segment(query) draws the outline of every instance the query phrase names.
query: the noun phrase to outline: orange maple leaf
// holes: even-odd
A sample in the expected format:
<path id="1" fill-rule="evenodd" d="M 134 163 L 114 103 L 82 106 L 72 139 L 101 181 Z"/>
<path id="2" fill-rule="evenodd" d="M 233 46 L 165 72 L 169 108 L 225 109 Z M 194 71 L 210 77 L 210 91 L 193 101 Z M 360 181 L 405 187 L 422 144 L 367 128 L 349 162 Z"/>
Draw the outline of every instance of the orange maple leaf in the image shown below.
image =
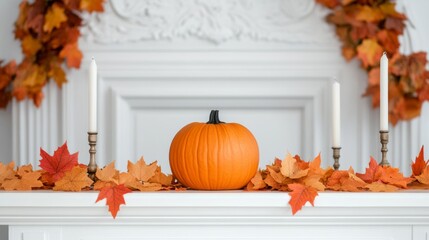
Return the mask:
<path id="1" fill-rule="evenodd" d="M 156 161 L 150 164 L 151 165 L 146 165 L 146 164 L 143 157 L 142 157 L 134 164 L 128 160 L 128 163 L 127 168 L 129 173 L 134 176 L 137 180 L 146 182 L 147 181 L 154 176 L 158 166 Z"/>
<path id="2" fill-rule="evenodd" d="M 398 187 L 389 184 L 385 184 L 381 182 L 374 182 L 370 184 L 368 184 L 367 183 L 366 188 L 373 192 L 393 192 L 398 190 Z"/>
<path id="3" fill-rule="evenodd" d="M 113 218 L 116 218 L 118 212 L 121 204 L 125 204 L 124 194 L 130 193 L 132 191 L 126 187 L 122 184 L 119 185 L 114 185 L 106 186 L 103 188 L 101 190 L 96 201 L 97 202 L 98 202 L 103 199 L 106 199 L 106 203 L 109 207 L 109 211 L 110 211 Z"/>
<path id="4" fill-rule="evenodd" d="M 424 160 L 424 146 L 422 146 L 420 150 L 419 154 L 416 158 L 415 162 L 413 162 L 411 166 L 412 168 L 412 176 L 417 176 L 421 175 L 423 171 L 426 167 L 428 163 L 428 162 Z"/>
<path id="5" fill-rule="evenodd" d="M 423 184 L 428 185 L 429 185 L 429 166 L 427 166 L 422 172 L 420 175 L 416 176 L 415 177 L 417 181 Z"/>
<path id="6" fill-rule="evenodd" d="M 27 56 L 32 56 L 36 54 L 42 47 L 42 45 L 38 40 L 34 38 L 30 35 L 28 35 L 22 40 L 21 44 L 23 53 Z"/>
<path id="7" fill-rule="evenodd" d="M 93 182 L 88 176 L 87 172 L 87 168 L 84 168 L 80 166 L 76 166 L 71 169 L 71 171 L 65 172 L 65 174 L 63 178 L 55 183 L 55 188 L 54 186 L 53 190 L 58 191 L 81 191 L 83 188 L 91 186 Z"/>
<path id="8" fill-rule="evenodd" d="M 12 179 L 15 175 L 14 167 L 15 163 L 14 162 L 10 162 L 10 163 L 6 165 L 1 162 L 0 163 L 0 188 L 2 183 L 5 179 Z"/>
<path id="9" fill-rule="evenodd" d="M 317 190 L 312 187 L 303 185 L 304 184 L 292 183 L 294 184 L 289 184 L 288 187 L 293 191 L 288 194 L 291 196 L 289 203 L 292 209 L 292 214 L 295 215 L 308 201 L 313 207 L 314 205 L 314 200 L 317 195 L 318 195 Z"/>
<path id="10" fill-rule="evenodd" d="M 155 172 L 155 175 L 148 180 L 151 183 L 158 183 L 164 186 L 170 186 L 173 180 L 173 176 L 171 174 L 169 175 L 164 174 L 161 170 L 161 168 L 162 167 L 158 166 Z"/>
<path id="11" fill-rule="evenodd" d="M 250 191 L 251 190 L 257 190 L 264 189 L 266 187 L 266 183 L 265 183 L 260 171 L 257 171 L 255 175 L 249 182 L 246 188 Z"/>
<path id="12" fill-rule="evenodd" d="M 383 53 L 383 51 L 382 47 L 378 44 L 376 40 L 372 39 L 366 39 L 357 47 L 358 57 L 362 62 L 362 63 L 365 68 L 371 66 L 377 66 Z"/>
<path id="13" fill-rule="evenodd" d="M 65 46 L 60 52 L 59 56 L 66 59 L 67 66 L 71 68 L 73 67 L 75 68 L 79 68 L 82 60 L 83 56 L 82 52 L 78 49 L 78 46 L 76 42 L 75 43 L 71 43 L 66 45 Z"/>
<path id="14" fill-rule="evenodd" d="M 398 168 L 388 167 L 380 167 L 382 170 L 382 176 L 381 174 L 380 180 L 384 183 L 393 185 L 399 187 L 403 188 L 407 188 L 407 184 L 413 181 L 413 179 L 404 177 L 403 175 Z"/>
<path id="15" fill-rule="evenodd" d="M 44 186 L 43 185 L 43 184 L 39 179 L 41 175 L 41 172 L 33 172 L 31 164 L 17 168 L 16 175 L 15 175 L 11 178 L 6 178 L 3 182 L 1 187 L 8 191 L 13 190 L 21 190 L 25 191 L 32 190 L 32 188 L 36 188 Z"/>
<path id="16" fill-rule="evenodd" d="M 89 12 L 100 12 L 104 11 L 103 4 L 104 4 L 104 0 L 81 0 L 80 3 L 80 9 L 85 10 Z"/>
<path id="17" fill-rule="evenodd" d="M 78 165 L 78 152 L 70 155 L 69 150 L 68 152 L 67 142 L 66 142 L 55 151 L 53 156 L 51 156 L 47 153 L 40 147 L 40 155 L 42 158 L 40 161 L 40 167 L 47 172 L 52 175 L 53 180 L 56 181 L 62 178 L 65 172 L 71 170 L 73 167 Z"/>
<path id="18" fill-rule="evenodd" d="M 288 153 L 284 160 L 282 162 L 281 166 L 280 171 L 284 176 L 293 179 L 297 179 L 306 176 L 308 173 L 309 169 L 302 170 L 299 166 L 296 159 L 289 153 Z"/>
<path id="19" fill-rule="evenodd" d="M 60 27 L 61 23 L 65 22 L 67 19 L 67 17 L 64 12 L 64 8 L 59 5 L 60 4 L 54 3 L 48 10 L 45 16 L 45 22 L 43 26 L 43 30 L 48 33 L 52 31 L 52 29 Z"/>
<path id="20" fill-rule="evenodd" d="M 368 183 L 371 183 L 379 180 L 382 174 L 381 169 L 380 171 L 379 166 L 375 159 L 371 156 L 370 159 L 369 166 L 366 170 L 365 174 L 356 173 L 357 176 L 364 181 Z"/>

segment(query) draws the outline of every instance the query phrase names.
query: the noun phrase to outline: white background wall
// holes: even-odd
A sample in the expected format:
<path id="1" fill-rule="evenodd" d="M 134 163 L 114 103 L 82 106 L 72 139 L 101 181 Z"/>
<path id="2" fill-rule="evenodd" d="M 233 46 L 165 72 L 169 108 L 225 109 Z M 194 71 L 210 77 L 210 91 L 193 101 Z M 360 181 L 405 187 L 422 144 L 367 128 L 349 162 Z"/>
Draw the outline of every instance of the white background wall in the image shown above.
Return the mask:
<path id="1" fill-rule="evenodd" d="M 86 29 L 81 44 L 85 56 L 81 70 L 69 72 L 70 83 L 59 93 L 54 85 L 45 89 L 46 98 L 41 109 L 37 110 L 27 103 L 16 104 L 14 108 L 16 115 L 12 118 L 11 107 L 5 112 L 0 112 L 0 161 L 12 160 L 12 148 L 16 158 L 21 162 L 37 163 L 39 146 L 51 151 L 67 139 L 72 151 L 80 151 L 81 161 L 87 160 L 86 121 L 86 70 L 91 55 L 96 56 L 100 71 L 100 126 L 99 163 L 103 165 L 114 158 L 122 169 L 127 159 L 134 160 L 143 153 L 149 161 L 159 159 L 164 168 L 168 167 L 168 147 L 170 139 L 181 126 L 190 121 L 205 121 L 209 106 L 225 108 L 224 115 L 227 119 L 244 123 L 255 133 L 265 153 L 261 161 L 268 164 L 275 155 L 280 157 L 288 151 L 301 154 L 308 158 L 322 151 L 326 166 L 330 163 L 330 118 L 329 89 L 330 77 L 336 75 L 342 84 L 342 129 L 343 149 L 341 162 L 343 167 L 351 165 L 360 171 L 367 164 L 369 154 L 378 157 L 378 112 L 370 109 L 369 99 L 360 97 L 366 86 L 366 77 L 356 61 L 346 64 L 340 55 L 339 46 L 322 17 L 326 11 L 317 8 L 314 14 L 300 18 L 299 22 L 275 22 L 286 29 L 282 32 L 276 32 L 276 26 L 271 24 L 266 37 L 258 26 L 268 19 L 256 12 L 256 25 L 231 28 L 236 23 L 222 22 L 218 27 L 211 21 L 226 8 L 225 1 L 220 1 L 218 7 L 213 2 L 197 9 L 206 12 L 197 12 L 168 29 L 159 30 L 157 17 L 175 16 L 175 8 L 184 8 L 163 0 L 160 6 L 142 6 L 129 9 L 118 1 L 113 1 L 116 12 L 109 7 L 105 14 L 89 19 L 90 28 Z M 427 104 L 423 119 L 400 125 L 393 130 L 389 152 L 392 163 L 407 170 L 410 158 L 418 152 L 420 144 L 429 145 L 429 110 Z M 2 41 L 0 45 L 1 58 L 7 59 L 20 57 L 19 44 L 13 40 L 12 31 L 19 1 L 3 0 L 0 4 Z M 425 25 L 429 19 L 426 13 L 429 3 L 424 0 L 403 1 L 416 29 L 410 29 L 414 50 L 429 50 L 429 30 Z M 195 98 L 207 88 L 212 89 L 220 86 L 216 91 L 208 92 L 204 96 L 212 94 L 218 101 L 203 99 L 200 106 L 195 106 Z M 249 100 L 233 101 L 228 97 L 241 95 L 259 103 L 259 108 L 249 109 Z M 284 0 L 288 3 L 294 3 L 295 12 L 305 11 L 307 1 L 300 3 Z M 278 111 L 273 108 L 264 115 L 263 108 L 278 104 L 287 111 Z M 164 108 L 175 105 L 177 110 L 157 111 L 147 106 Z M 293 19 L 295 13 L 283 8 L 282 14 Z M 249 31 L 250 38 L 231 30 Z M 252 5 L 263 1 L 252 0 L 246 7 L 253 11 Z M 180 99 L 161 98 L 168 92 Z M 232 16 L 250 16 L 237 10 Z M 271 93 L 278 97 L 278 101 L 270 102 Z M 410 51 L 410 44 L 403 44 L 403 51 Z M 128 11 L 127 16 L 118 16 L 123 9 Z M 178 115 L 173 124 L 165 122 Z M 232 89 L 230 95 L 224 91 L 225 87 Z M 11 136 L 14 123 L 16 134 Z M 213 84 L 216 80 L 223 84 Z M 257 101 L 261 96 L 265 100 Z M 268 6 L 275 1 L 268 1 Z"/>

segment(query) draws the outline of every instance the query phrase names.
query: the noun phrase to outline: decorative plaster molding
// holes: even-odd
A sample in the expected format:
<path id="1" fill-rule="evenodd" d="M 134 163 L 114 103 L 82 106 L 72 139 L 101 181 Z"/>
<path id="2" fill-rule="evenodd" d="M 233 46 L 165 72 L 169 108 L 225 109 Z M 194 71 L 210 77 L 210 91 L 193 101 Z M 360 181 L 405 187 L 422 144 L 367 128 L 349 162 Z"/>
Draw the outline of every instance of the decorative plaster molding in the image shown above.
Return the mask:
<path id="1" fill-rule="evenodd" d="M 220 44 L 229 41 L 247 39 L 254 41 L 285 42 L 290 43 L 331 43 L 335 38 L 333 32 L 327 24 L 320 24 L 328 11 L 316 4 L 314 0 L 220 0 L 216 1 L 208 0 L 120 0 L 111 0 L 106 5 L 105 12 L 101 14 L 85 15 L 87 25 L 83 30 L 83 36 L 88 42 L 101 43 L 115 43 L 185 39 L 198 39 L 210 42 L 214 44 Z"/>

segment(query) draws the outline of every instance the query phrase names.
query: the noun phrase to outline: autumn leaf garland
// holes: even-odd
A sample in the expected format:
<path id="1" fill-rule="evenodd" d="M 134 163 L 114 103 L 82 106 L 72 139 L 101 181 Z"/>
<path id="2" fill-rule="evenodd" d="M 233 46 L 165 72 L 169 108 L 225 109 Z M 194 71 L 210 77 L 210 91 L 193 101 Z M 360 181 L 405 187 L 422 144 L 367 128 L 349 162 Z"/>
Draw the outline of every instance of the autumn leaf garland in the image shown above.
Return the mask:
<path id="1" fill-rule="evenodd" d="M 267 165 L 265 169 L 257 172 L 247 185 L 245 190 L 252 191 L 260 190 L 283 191 L 289 192 L 290 198 L 289 202 L 293 214 L 297 213 L 307 202 L 314 206 L 314 201 L 317 196 L 319 191 L 329 190 L 334 191 L 357 192 L 365 191 L 378 192 L 390 192 L 397 191 L 401 189 L 429 189 L 429 162 L 423 160 L 423 146 L 417 159 L 412 165 L 413 173 L 412 177 L 406 177 L 400 172 L 398 168 L 380 166 L 372 156 L 368 167 L 364 173 L 356 173 L 351 167 L 347 170 L 335 170 L 330 167 L 325 169 L 320 167 L 321 161 L 320 154 L 311 161 L 307 162 L 303 160 L 297 155 L 293 156 L 289 154 L 282 160 L 275 158 L 273 165 Z"/>
<path id="2" fill-rule="evenodd" d="M 319 3 L 333 11 L 327 17 L 327 21 L 335 26 L 336 33 L 342 44 L 342 54 L 347 61 L 356 58 L 360 60 L 362 68 L 366 70 L 368 74 L 368 84 L 367 89 L 364 95 L 372 97 L 372 107 L 379 107 L 380 97 L 379 93 L 380 75 L 379 60 L 385 50 L 390 58 L 389 65 L 389 119 L 394 125 L 401 120 L 409 120 L 420 115 L 423 102 L 429 100 L 429 72 L 426 68 L 427 60 L 427 56 L 426 52 L 417 52 L 406 55 L 399 53 L 400 44 L 399 37 L 404 32 L 406 16 L 395 9 L 396 3 L 391 0 L 315 0 Z"/>
<path id="3" fill-rule="evenodd" d="M 16 168 L 13 162 L 6 165 L 0 162 L 0 190 L 22 190 L 51 189 L 55 191 L 88 191 L 92 189 L 99 191 L 96 202 L 106 199 L 106 204 L 112 216 L 116 217 L 121 205 L 125 204 L 124 195 L 133 191 L 187 190 L 181 184 L 176 181 L 172 175 L 164 174 L 156 161 L 147 165 L 142 157 L 135 163 L 128 161 L 127 172 L 121 172 L 116 169 L 113 161 L 102 169 L 97 169 L 95 182 L 87 176 L 87 166 L 78 162 L 78 153 L 70 153 L 66 142 L 56 150 L 52 156 L 42 149 L 40 153 L 42 158 L 39 165 L 42 169 L 34 171 L 31 164 L 20 166 Z M 369 164 L 364 173 L 356 173 L 351 167 L 347 170 L 335 170 L 330 167 L 322 169 L 320 154 L 311 161 L 304 161 L 297 155 L 288 154 L 283 160 L 276 158 L 273 164 L 267 166 L 264 170 L 258 171 L 244 189 L 248 191 L 265 190 L 289 192 L 290 198 L 289 203 L 292 210 L 292 214 L 296 214 L 307 202 L 314 206 L 314 202 L 319 192 L 327 190 L 353 192 L 367 191 L 378 192 L 391 192 L 403 189 L 429 189 L 429 160 L 424 161 L 424 148 L 422 147 L 420 152 L 416 159 L 411 165 L 412 173 L 411 177 L 406 177 L 396 168 L 379 166 L 375 159 L 371 158 Z"/>
<path id="4" fill-rule="evenodd" d="M 82 25 L 82 19 L 79 13 L 85 11 L 90 12 L 102 12 L 104 0 L 39 0 L 29 1 L 23 0 L 19 7 L 19 14 L 15 24 L 15 38 L 21 41 L 21 46 L 24 57 L 21 63 L 18 64 L 13 60 L 7 63 L 0 62 L 0 108 L 5 108 L 9 102 L 13 97 L 19 101 L 27 98 L 32 99 L 35 105 L 39 106 L 43 98 L 42 89 L 50 79 L 53 79 L 60 88 L 67 80 L 64 70 L 64 65 L 70 68 L 79 68 L 83 56 L 78 46 L 78 39 L 80 35 L 80 28 Z"/>

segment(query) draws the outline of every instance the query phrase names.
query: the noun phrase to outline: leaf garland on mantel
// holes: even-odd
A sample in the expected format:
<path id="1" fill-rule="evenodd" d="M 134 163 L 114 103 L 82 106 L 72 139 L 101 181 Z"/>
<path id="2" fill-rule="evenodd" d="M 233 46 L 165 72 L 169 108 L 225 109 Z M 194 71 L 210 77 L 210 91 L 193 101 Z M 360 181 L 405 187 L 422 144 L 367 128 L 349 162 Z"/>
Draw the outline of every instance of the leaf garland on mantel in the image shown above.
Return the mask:
<path id="1" fill-rule="evenodd" d="M 163 173 L 156 161 L 147 165 L 142 156 L 136 163 L 128 161 L 127 172 L 118 172 L 113 161 L 103 168 L 97 168 L 95 182 L 87 176 L 87 166 L 78 162 L 78 153 L 70 154 L 66 142 L 51 155 L 40 148 L 40 170 L 34 170 L 31 164 L 26 165 L 15 168 L 14 162 L 7 164 L 0 163 L 0 190 L 12 191 L 17 190 L 21 191 L 30 190 L 77 191 L 100 191 L 95 202 L 106 199 L 106 205 L 115 219 L 121 206 L 125 204 L 124 195 L 136 191 L 146 192 L 151 191 L 182 191 L 188 189 L 176 181 L 174 176 Z M 330 167 L 321 169 L 321 161 L 320 154 L 308 162 L 301 159 L 299 155 L 293 156 L 289 153 L 283 160 L 276 158 L 272 165 L 267 165 L 266 169 L 258 171 L 243 190 L 250 191 L 264 190 L 269 191 L 282 191 L 289 192 L 290 198 L 289 202 L 294 216 L 308 201 L 312 206 L 319 192 L 327 190 L 353 192 L 369 191 L 374 192 L 391 192 L 403 189 L 429 189 L 429 160 L 424 160 L 424 148 L 422 147 L 416 159 L 412 164 L 412 173 L 411 177 L 405 177 L 397 168 L 380 166 L 372 156 L 365 173 L 356 173 L 351 167 L 347 170 L 335 170 Z"/>
<path id="2" fill-rule="evenodd" d="M 356 57 L 361 61 L 361 66 L 368 74 L 368 85 L 364 96 L 372 96 L 372 104 L 374 108 L 379 106 L 380 101 L 379 88 L 380 76 L 379 61 L 384 50 L 390 58 L 389 65 L 389 120 L 394 125 L 399 121 L 407 121 L 420 115 L 423 102 L 429 100 L 429 72 L 426 68 L 427 52 L 417 52 L 406 55 L 399 53 L 400 42 L 398 37 L 403 34 L 407 18 L 405 14 L 399 12 L 395 9 L 396 5 L 395 1 L 389 0 L 315 0 L 332 11 L 327 17 L 327 22 L 335 26 L 337 35 L 342 43 L 342 53 L 347 62 Z"/>
<path id="3" fill-rule="evenodd" d="M 40 106 L 43 96 L 42 89 L 50 79 L 54 80 L 59 88 L 68 81 L 64 69 L 64 64 L 69 68 L 79 68 L 83 55 L 78 46 L 78 39 L 80 35 L 80 28 L 82 24 L 81 12 L 102 12 L 104 0 L 37 0 L 31 1 L 23 0 L 19 7 L 19 14 L 15 24 L 15 38 L 21 41 L 21 45 L 23 56 L 23 60 L 18 65 L 14 59 L 5 64 L 0 59 L 0 108 L 5 108 L 13 97 L 19 101 L 27 98 L 32 99 L 36 106 Z"/>

